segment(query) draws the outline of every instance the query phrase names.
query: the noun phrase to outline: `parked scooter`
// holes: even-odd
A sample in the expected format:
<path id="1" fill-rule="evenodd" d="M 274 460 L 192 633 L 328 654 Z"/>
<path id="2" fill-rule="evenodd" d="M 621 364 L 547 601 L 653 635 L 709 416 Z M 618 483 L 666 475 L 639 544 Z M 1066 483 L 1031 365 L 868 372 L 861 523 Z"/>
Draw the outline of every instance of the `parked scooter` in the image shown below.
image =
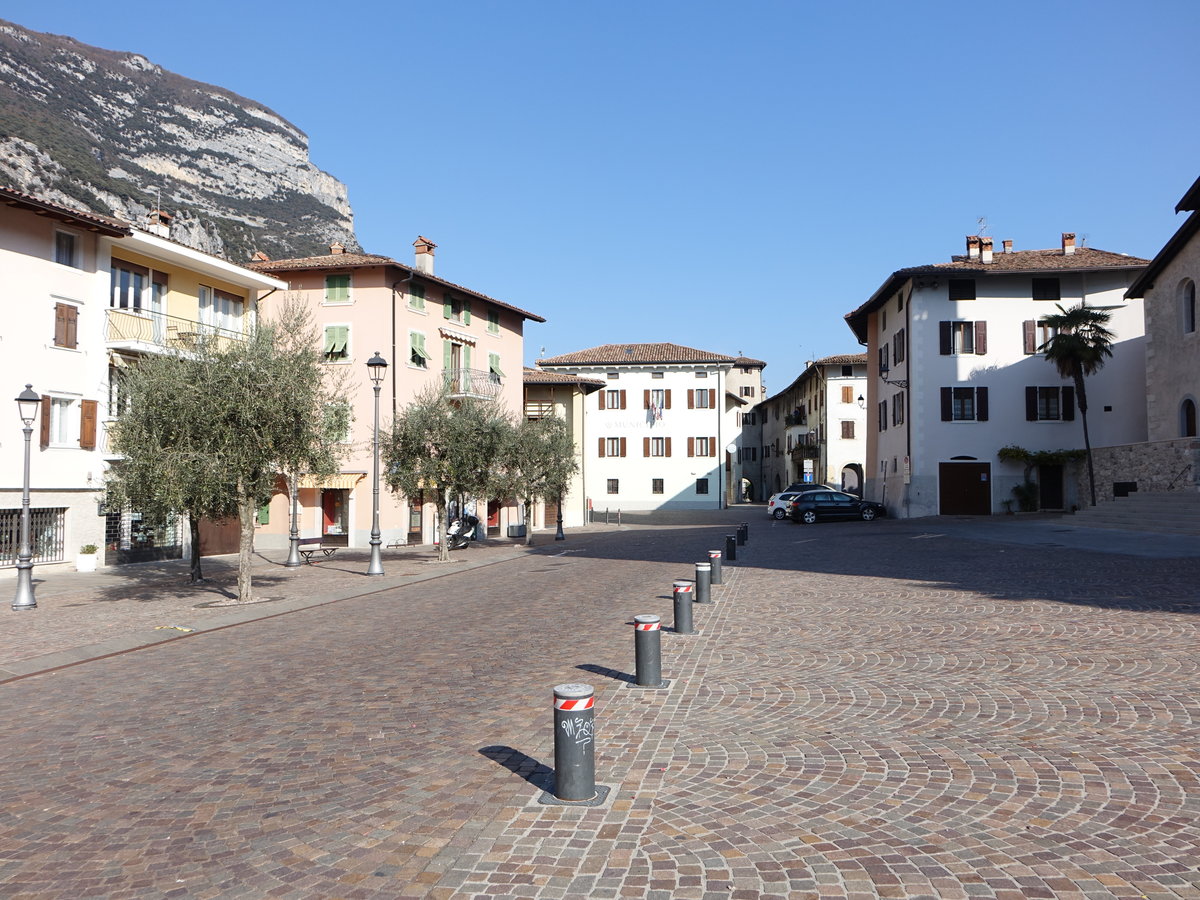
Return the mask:
<path id="1" fill-rule="evenodd" d="M 479 520 L 476 516 L 468 514 L 464 517 L 456 518 L 451 521 L 446 530 L 447 543 L 450 550 L 461 549 L 466 547 L 475 540 Z"/>

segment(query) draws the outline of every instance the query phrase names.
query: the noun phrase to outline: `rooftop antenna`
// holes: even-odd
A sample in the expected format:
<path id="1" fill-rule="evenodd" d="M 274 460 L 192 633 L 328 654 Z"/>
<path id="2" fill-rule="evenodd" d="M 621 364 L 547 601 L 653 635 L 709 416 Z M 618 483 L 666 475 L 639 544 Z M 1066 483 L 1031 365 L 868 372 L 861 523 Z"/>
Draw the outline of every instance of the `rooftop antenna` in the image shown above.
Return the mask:
<path id="1" fill-rule="evenodd" d="M 1082 248 L 1086 247 L 1089 235 L 1088 233 L 1082 233 L 1080 236 L 1079 246 Z"/>
<path id="2" fill-rule="evenodd" d="M 977 218 L 977 234 L 980 236 L 985 236 L 990 226 L 987 221 L 987 216 L 981 216 Z"/>

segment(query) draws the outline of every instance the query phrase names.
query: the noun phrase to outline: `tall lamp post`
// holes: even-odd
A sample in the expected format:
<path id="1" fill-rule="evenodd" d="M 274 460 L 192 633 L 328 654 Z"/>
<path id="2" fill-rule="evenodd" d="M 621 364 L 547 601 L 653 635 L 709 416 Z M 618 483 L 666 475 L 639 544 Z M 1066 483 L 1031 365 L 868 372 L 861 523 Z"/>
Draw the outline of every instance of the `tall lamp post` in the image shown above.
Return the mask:
<path id="1" fill-rule="evenodd" d="M 385 376 L 388 364 L 377 350 L 375 354 L 367 363 L 374 393 L 373 465 L 373 515 L 370 541 L 371 553 L 367 576 L 383 576 L 384 572 L 381 556 L 381 535 L 379 521 L 379 500 L 380 482 L 379 459 L 379 407 L 381 384 Z"/>
<path id="2" fill-rule="evenodd" d="M 556 521 L 557 527 L 555 538 L 556 541 L 561 540 L 565 540 L 565 535 L 563 529 L 562 500 L 561 492 L 558 497 Z"/>
<path id="3" fill-rule="evenodd" d="M 298 474 L 294 472 L 289 475 L 289 483 L 291 504 L 289 540 L 289 552 L 285 567 L 300 567 L 302 563 L 299 552 L 299 536 L 298 517 L 299 513 L 298 494 Z"/>
<path id="4" fill-rule="evenodd" d="M 27 384 L 25 389 L 16 399 L 24 429 L 24 468 L 20 540 L 17 567 L 17 590 L 12 606 L 12 610 L 37 609 L 32 579 L 32 560 L 30 506 L 30 457 L 32 426 L 41 403 L 41 397 L 33 391 L 31 384 Z"/>

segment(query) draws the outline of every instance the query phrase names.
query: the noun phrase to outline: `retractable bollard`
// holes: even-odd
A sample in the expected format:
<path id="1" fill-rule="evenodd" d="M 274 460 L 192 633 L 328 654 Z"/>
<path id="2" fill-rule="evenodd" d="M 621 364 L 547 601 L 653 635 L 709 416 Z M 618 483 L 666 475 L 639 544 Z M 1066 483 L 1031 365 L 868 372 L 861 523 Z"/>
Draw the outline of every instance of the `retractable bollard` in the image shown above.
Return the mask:
<path id="1" fill-rule="evenodd" d="M 711 568 L 711 585 L 722 585 L 722 554 L 720 550 L 710 550 L 708 552 Z"/>
<path id="2" fill-rule="evenodd" d="M 705 604 L 712 603 L 711 596 L 711 564 L 707 562 L 701 562 L 695 564 L 695 602 Z"/>
<path id="3" fill-rule="evenodd" d="M 737 542 L 736 535 L 727 535 L 725 541 L 725 560 L 732 562 L 737 560 Z"/>
<path id="4" fill-rule="evenodd" d="M 591 685 L 578 683 L 556 685 L 554 689 L 555 767 L 555 798 L 564 801 L 588 801 L 596 797 L 594 750 L 594 690 Z"/>
<path id="5" fill-rule="evenodd" d="M 744 522 L 736 527 L 736 542 L 738 546 L 746 544 L 747 534 L 747 525 Z"/>
<path id="6" fill-rule="evenodd" d="M 693 601 L 693 582 L 685 580 L 677 580 L 673 584 L 674 618 L 674 631 L 679 634 L 694 634 L 692 606 Z"/>
<path id="7" fill-rule="evenodd" d="M 748 543 L 749 535 L 749 523 L 744 521 L 741 526 L 743 533 L 743 543 Z"/>
<path id="8" fill-rule="evenodd" d="M 639 615 L 634 617 L 635 625 L 635 650 L 636 684 L 641 687 L 664 687 L 661 670 L 661 618 L 656 615 Z"/>

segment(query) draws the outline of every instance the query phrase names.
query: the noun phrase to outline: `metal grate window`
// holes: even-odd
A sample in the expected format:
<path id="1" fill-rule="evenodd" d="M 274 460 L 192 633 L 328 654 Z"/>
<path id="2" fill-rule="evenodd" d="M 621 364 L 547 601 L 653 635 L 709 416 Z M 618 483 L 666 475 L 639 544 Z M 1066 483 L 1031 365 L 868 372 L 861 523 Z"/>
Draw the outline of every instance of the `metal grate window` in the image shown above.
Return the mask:
<path id="1" fill-rule="evenodd" d="M 31 527 L 30 535 L 33 563 L 59 562 L 64 560 L 65 526 L 66 508 L 30 508 Z M 15 566 L 20 547 L 21 509 L 0 509 L 0 566 Z"/>

